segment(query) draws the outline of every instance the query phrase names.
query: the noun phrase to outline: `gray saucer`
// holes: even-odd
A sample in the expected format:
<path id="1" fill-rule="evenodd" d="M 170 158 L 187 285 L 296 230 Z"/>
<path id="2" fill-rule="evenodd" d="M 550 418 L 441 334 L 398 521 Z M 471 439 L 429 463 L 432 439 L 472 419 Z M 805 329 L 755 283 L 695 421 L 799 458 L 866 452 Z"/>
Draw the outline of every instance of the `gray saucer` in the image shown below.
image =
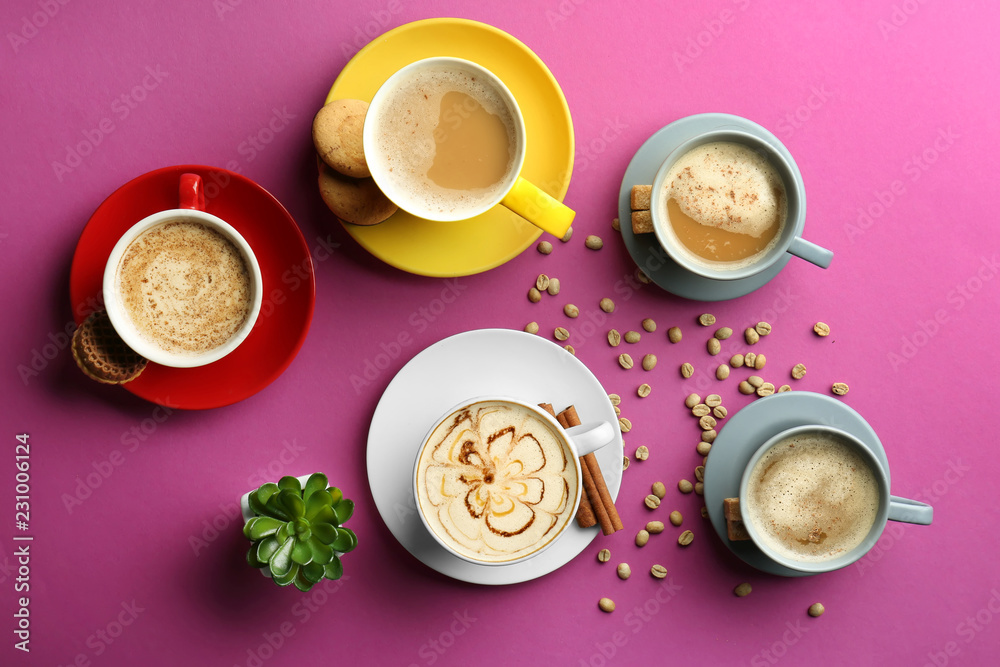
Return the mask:
<path id="1" fill-rule="evenodd" d="M 642 145 L 631 161 L 624 175 L 619 197 L 619 216 L 622 238 L 633 260 L 660 287 L 678 296 L 699 301 L 720 301 L 743 296 L 763 286 L 780 272 L 792 256 L 788 253 L 765 271 L 742 280 L 722 281 L 698 276 L 677 265 L 661 247 L 653 234 L 634 235 L 631 229 L 630 191 L 633 185 L 652 184 L 656 172 L 671 151 L 685 141 L 705 132 L 720 129 L 736 129 L 756 135 L 771 145 L 786 158 L 791 168 L 801 182 L 801 174 L 791 155 L 775 136 L 759 125 L 747 119 L 729 114 L 709 113 L 690 116 L 678 120 L 659 130 Z M 805 198 L 802 194 L 802 208 L 805 212 Z"/>
<path id="2" fill-rule="evenodd" d="M 763 554 L 751 540 L 732 542 L 727 538 L 726 522 L 723 512 L 723 499 L 738 496 L 744 469 L 757 448 L 774 435 L 797 426 L 816 424 L 833 426 L 853 435 L 866 444 L 888 472 L 888 462 L 884 448 L 871 426 L 853 409 L 834 398 L 813 392 L 792 391 L 758 399 L 730 417 L 714 443 L 708 457 L 704 478 L 704 498 L 713 527 L 720 538 L 734 554 L 755 568 L 773 574 L 792 577 L 806 576 L 811 573 L 796 571 L 774 562 Z"/>

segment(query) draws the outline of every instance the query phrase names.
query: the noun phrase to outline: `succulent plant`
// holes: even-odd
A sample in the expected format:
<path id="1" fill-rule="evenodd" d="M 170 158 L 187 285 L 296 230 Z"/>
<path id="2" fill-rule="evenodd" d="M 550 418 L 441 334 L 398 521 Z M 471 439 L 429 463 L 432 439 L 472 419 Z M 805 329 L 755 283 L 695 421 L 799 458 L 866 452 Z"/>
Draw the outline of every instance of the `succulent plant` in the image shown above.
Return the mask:
<path id="1" fill-rule="evenodd" d="M 324 578 L 338 580 L 344 572 L 339 556 L 357 547 L 357 537 L 352 530 L 342 526 L 353 514 L 354 502 L 344 497 L 339 488 L 329 487 L 327 476 L 316 472 L 302 485 L 296 477 L 284 476 L 276 483 L 266 483 L 249 494 L 248 501 L 254 516 L 246 522 L 243 533 L 252 543 L 246 559 L 252 567 L 268 568 L 273 579 L 279 586 L 295 585 L 300 591 L 306 591 Z"/>

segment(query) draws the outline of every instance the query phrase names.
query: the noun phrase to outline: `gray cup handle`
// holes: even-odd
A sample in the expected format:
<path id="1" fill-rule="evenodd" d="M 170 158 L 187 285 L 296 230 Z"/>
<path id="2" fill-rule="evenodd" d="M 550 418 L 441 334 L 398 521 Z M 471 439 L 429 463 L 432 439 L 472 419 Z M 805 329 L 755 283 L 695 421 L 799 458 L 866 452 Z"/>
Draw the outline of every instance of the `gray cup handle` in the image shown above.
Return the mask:
<path id="1" fill-rule="evenodd" d="M 888 515 L 889 520 L 922 525 L 930 525 L 933 517 L 933 508 L 925 503 L 890 495 L 890 499 Z"/>
<path id="2" fill-rule="evenodd" d="M 810 242 L 800 237 L 794 237 L 788 249 L 788 252 L 825 269 L 829 267 L 833 257 L 833 252 Z"/>

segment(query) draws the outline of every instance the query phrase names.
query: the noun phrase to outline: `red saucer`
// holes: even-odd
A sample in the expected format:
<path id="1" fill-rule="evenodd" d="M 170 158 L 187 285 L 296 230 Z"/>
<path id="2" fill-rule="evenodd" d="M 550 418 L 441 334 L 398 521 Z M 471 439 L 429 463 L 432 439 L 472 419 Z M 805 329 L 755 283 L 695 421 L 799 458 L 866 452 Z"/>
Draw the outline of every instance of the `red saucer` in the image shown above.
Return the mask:
<path id="1" fill-rule="evenodd" d="M 150 363 L 140 377 L 122 386 L 135 395 L 161 405 L 186 409 L 206 409 L 232 404 L 257 393 L 281 375 L 295 357 L 305 339 L 312 319 L 315 301 L 315 277 L 310 250 L 293 218 L 271 194 L 245 177 L 223 169 L 194 165 L 166 167 L 140 176 L 117 189 L 97 208 L 81 234 L 73 259 L 70 277 L 70 295 L 74 318 L 78 325 L 101 302 L 103 275 L 108 256 L 120 236 L 134 224 L 154 212 L 177 207 L 180 174 L 188 172 L 200 174 L 205 184 L 206 211 L 224 219 L 240 232 L 253 249 L 259 262 L 264 284 L 262 309 L 252 332 L 237 349 L 217 362 L 194 368 L 172 368 Z"/>

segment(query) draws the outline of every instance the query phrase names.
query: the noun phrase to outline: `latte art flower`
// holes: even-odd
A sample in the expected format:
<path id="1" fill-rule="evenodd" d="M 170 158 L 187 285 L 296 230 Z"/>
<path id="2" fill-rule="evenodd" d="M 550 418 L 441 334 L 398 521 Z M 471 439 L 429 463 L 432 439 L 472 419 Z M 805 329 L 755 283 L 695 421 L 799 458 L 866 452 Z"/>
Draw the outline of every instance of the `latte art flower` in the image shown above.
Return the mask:
<path id="1" fill-rule="evenodd" d="M 528 410 L 513 404 L 493 402 L 476 404 L 458 411 L 437 428 L 422 456 L 418 471 L 418 491 L 425 516 L 439 535 L 446 536 L 456 549 L 475 558 L 496 561 L 515 559 L 540 548 L 559 533 L 575 506 L 576 470 L 560 438 L 553 433 L 550 426 Z"/>

